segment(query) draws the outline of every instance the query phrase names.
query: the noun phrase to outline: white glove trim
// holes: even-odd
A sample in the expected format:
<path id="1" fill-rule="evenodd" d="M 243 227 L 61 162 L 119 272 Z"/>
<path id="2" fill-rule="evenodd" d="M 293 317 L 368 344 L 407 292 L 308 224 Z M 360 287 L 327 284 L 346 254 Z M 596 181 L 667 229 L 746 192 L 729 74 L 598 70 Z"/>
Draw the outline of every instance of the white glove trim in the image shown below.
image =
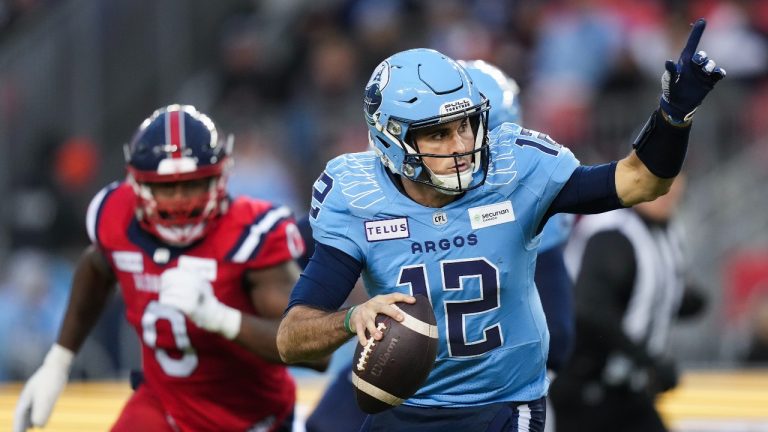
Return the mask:
<path id="1" fill-rule="evenodd" d="M 58 344 L 54 344 L 49 351 L 46 356 L 43 363 L 46 365 L 59 368 L 59 369 L 64 370 L 68 373 L 70 367 L 75 355 L 72 351 Z"/>
<path id="2" fill-rule="evenodd" d="M 230 340 L 235 339 L 239 333 L 242 319 L 242 313 L 238 310 L 219 302 L 220 309 L 218 311 L 219 320 L 218 327 L 218 331 L 225 337 Z"/>

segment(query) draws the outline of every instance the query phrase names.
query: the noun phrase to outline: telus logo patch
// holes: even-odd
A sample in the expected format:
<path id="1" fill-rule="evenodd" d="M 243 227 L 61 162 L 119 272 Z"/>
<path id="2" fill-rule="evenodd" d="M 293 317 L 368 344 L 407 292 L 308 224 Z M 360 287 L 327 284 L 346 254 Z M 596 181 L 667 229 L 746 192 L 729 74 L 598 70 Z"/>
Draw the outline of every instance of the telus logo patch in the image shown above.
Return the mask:
<path id="1" fill-rule="evenodd" d="M 364 227 L 367 240 L 370 242 L 407 238 L 409 237 L 409 228 L 407 218 L 393 218 L 395 219 L 390 219 L 370 221 L 366 221 Z"/>

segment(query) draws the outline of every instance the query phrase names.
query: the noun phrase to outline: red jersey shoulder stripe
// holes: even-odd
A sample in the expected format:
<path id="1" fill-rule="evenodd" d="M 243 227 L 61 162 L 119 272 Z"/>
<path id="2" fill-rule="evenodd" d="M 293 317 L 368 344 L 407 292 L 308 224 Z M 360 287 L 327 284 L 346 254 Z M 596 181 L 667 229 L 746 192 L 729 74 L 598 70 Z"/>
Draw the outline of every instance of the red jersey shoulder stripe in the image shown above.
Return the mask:
<path id="1" fill-rule="evenodd" d="M 245 263 L 257 254 L 262 242 L 263 238 L 283 221 L 292 217 L 292 211 L 287 207 L 284 206 L 276 208 L 272 208 L 258 216 L 251 225 L 245 230 L 238 240 L 235 247 L 227 254 L 227 259 L 237 263 Z"/>
<path id="2" fill-rule="evenodd" d="M 101 213 L 109 195 L 113 192 L 120 186 L 121 182 L 117 181 L 111 183 L 99 191 L 92 200 L 88 207 L 86 217 L 86 227 L 88 235 L 92 243 L 99 244 L 98 234 L 99 218 L 100 220 Z"/>

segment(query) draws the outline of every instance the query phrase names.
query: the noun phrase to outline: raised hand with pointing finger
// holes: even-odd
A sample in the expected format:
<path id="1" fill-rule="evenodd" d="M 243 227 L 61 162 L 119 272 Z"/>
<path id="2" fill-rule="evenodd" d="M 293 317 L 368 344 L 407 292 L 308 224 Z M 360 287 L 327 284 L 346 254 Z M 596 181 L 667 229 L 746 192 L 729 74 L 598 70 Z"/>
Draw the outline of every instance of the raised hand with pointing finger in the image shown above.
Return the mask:
<path id="1" fill-rule="evenodd" d="M 662 85 L 661 108 L 673 121 L 682 122 L 690 120 L 696 109 L 718 81 L 725 77 L 727 71 L 716 65 L 715 60 L 709 59 L 705 51 L 701 50 L 697 51 L 698 45 L 706 25 L 705 19 L 699 19 L 694 24 L 685 47 L 676 63 L 671 60 L 666 61 L 664 74 L 661 79 Z"/>

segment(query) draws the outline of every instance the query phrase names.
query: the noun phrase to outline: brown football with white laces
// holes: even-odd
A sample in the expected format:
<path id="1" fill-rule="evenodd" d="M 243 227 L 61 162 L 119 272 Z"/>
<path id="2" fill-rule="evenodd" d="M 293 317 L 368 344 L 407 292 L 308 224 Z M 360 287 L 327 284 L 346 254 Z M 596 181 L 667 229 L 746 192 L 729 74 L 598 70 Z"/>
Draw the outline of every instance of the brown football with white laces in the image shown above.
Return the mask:
<path id="1" fill-rule="evenodd" d="M 432 369 L 437 354 L 438 336 L 435 316 L 429 300 L 424 295 L 417 295 L 415 304 L 395 303 L 406 316 L 403 322 L 399 322 L 383 314 L 377 315 L 376 322 L 384 337 L 379 342 L 370 337 L 365 347 L 358 343 L 354 352 L 353 367 L 353 382 L 358 405 L 365 413 L 374 414 L 398 405 L 416 393 L 423 384 Z"/>

